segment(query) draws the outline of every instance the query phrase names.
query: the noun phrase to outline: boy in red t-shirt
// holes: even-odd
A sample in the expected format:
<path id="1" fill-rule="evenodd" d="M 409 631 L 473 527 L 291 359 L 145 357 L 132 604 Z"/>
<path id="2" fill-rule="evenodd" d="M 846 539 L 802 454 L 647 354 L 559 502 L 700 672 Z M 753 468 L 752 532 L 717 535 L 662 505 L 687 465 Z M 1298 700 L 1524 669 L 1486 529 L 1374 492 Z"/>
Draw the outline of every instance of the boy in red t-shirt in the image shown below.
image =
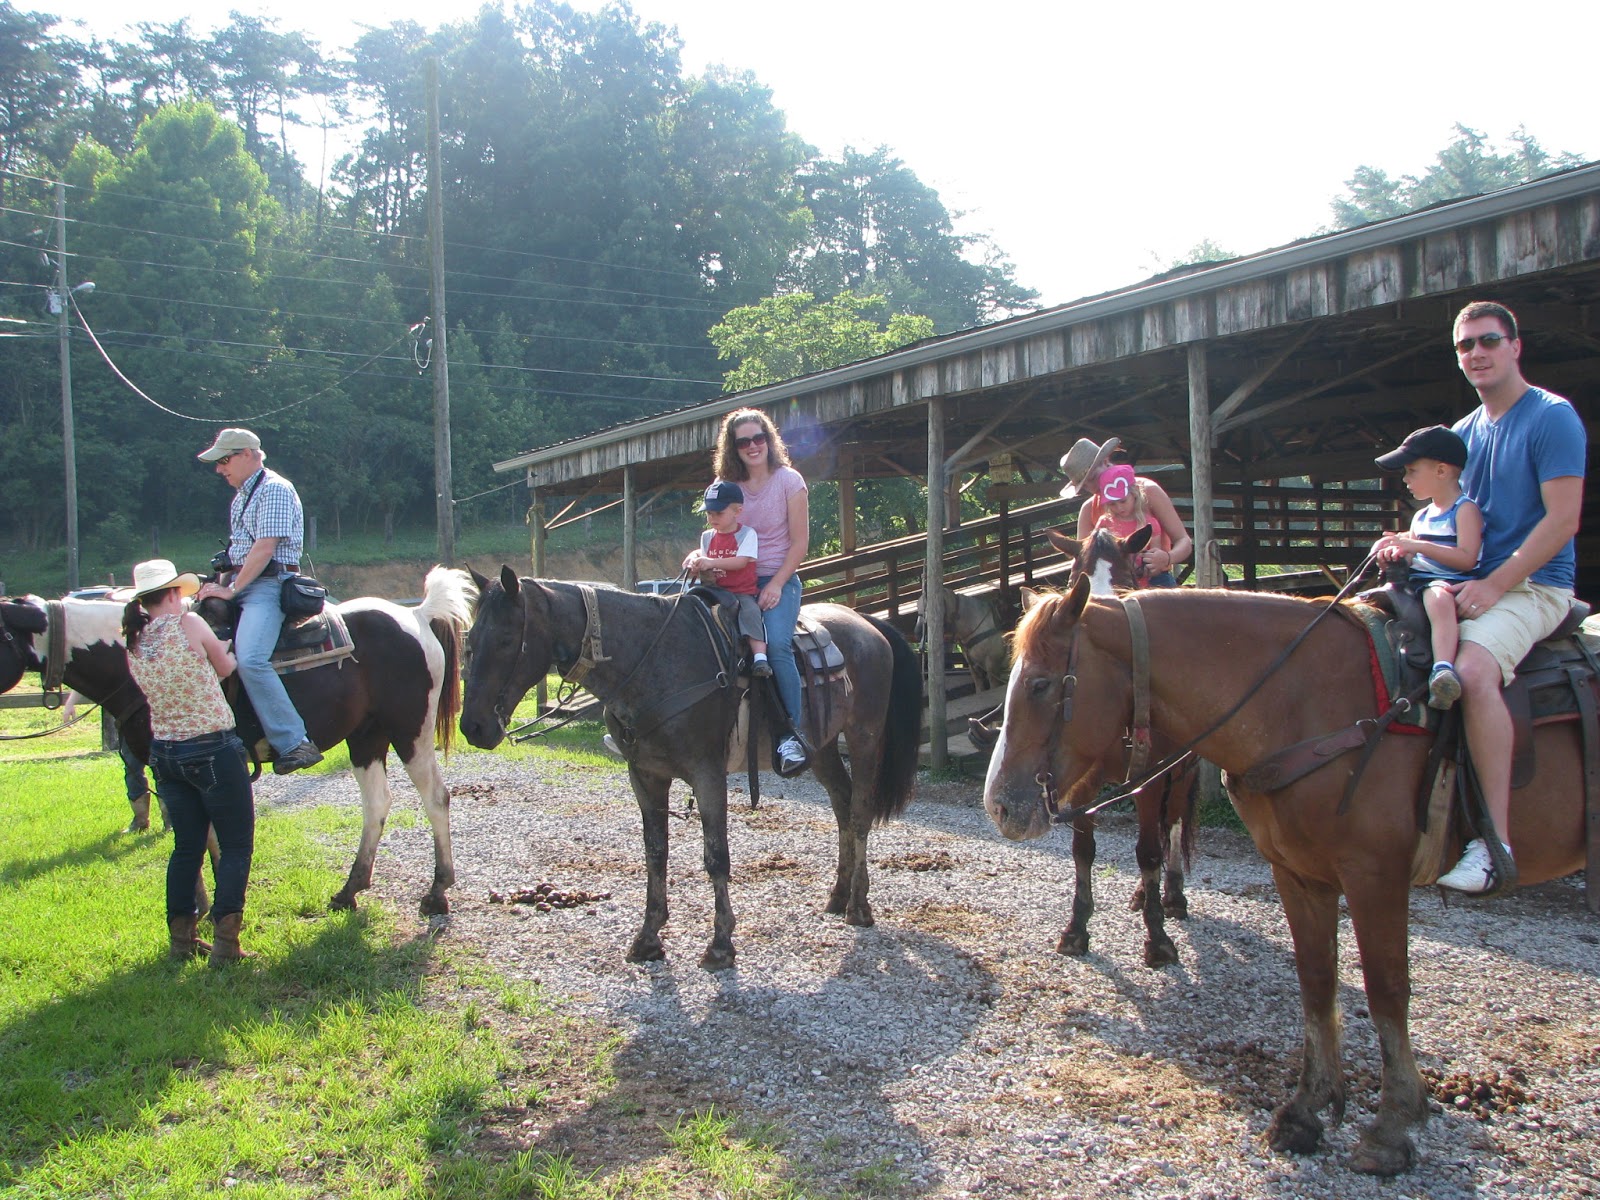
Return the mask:
<path id="1" fill-rule="evenodd" d="M 738 597 L 739 631 L 749 642 L 752 653 L 751 676 L 759 678 L 771 677 L 772 671 L 767 658 L 764 622 L 756 598 L 758 593 L 755 564 L 758 550 L 756 531 L 739 523 L 744 497 L 742 488 L 735 482 L 715 481 L 705 491 L 703 506 L 709 528 L 702 532 L 699 549 L 688 554 L 683 563 L 684 570 L 697 574 L 710 574 L 715 585 Z"/>

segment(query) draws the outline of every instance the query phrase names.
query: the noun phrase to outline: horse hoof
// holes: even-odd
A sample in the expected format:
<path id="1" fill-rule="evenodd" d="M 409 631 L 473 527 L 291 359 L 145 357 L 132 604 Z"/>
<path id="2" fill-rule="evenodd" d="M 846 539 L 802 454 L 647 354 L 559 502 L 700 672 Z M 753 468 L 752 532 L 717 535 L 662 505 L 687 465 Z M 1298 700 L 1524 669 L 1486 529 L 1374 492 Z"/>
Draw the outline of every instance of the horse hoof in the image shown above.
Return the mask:
<path id="1" fill-rule="evenodd" d="M 420 911 L 422 916 L 427 917 L 448 914 L 450 910 L 450 904 L 446 896 L 427 893 L 420 902 Z"/>
<path id="2" fill-rule="evenodd" d="M 1057 952 L 1064 955 L 1078 957 L 1085 956 L 1088 952 L 1089 939 L 1086 933 L 1068 930 L 1061 935 L 1056 948 Z"/>
<path id="3" fill-rule="evenodd" d="M 1267 1141 L 1271 1149 L 1278 1152 L 1305 1156 L 1314 1153 L 1321 1147 L 1323 1132 L 1321 1121 L 1313 1114 L 1306 1113 L 1286 1105 L 1275 1113 L 1266 1135 Z"/>
<path id="4" fill-rule="evenodd" d="M 871 927 L 875 925 L 875 918 L 870 908 L 847 912 L 844 923 L 858 927 Z"/>
<path id="5" fill-rule="evenodd" d="M 1371 1136 L 1370 1131 L 1361 1137 L 1349 1160 L 1350 1169 L 1360 1173 L 1381 1176 L 1393 1176 L 1409 1171 L 1414 1167 L 1416 1158 L 1415 1149 L 1409 1138 L 1402 1135 L 1396 1142 Z"/>
<path id="6" fill-rule="evenodd" d="M 142 822 L 135 821 L 129 824 L 125 829 L 121 831 L 124 834 L 130 834 L 148 831 L 149 827 L 149 822 L 148 819 Z"/>
<path id="7" fill-rule="evenodd" d="M 708 949 L 700 961 L 701 968 L 708 971 L 719 971 L 733 968 L 735 955 L 732 949 L 724 951 L 716 949 Z"/>
<path id="8" fill-rule="evenodd" d="M 661 961 L 666 958 L 664 948 L 660 942 L 648 942 L 641 939 L 635 942 L 626 956 L 626 961 L 638 963 L 657 961 Z"/>
<path id="9" fill-rule="evenodd" d="M 1149 968 L 1155 969 L 1178 963 L 1179 957 L 1176 947 L 1170 940 L 1164 940 L 1160 942 L 1147 941 L 1144 948 L 1144 963 Z"/>
<path id="10" fill-rule="evenodd" d="M 830 899 L 823 910 L 826 915 L 841 915 L 845 913 L 847 909 L 847 905 L 844 899 Z"/>
<path id="11" fill-rule="evenodd" d="M 1169 919 L 1186 920 L 1189 916 L 1189 909 L 1185 898 L 1180 897 L 1176 899 L 1165 899 L 1162 906 L 1164 915 Z"/>
<path id="12" fill-rule="evenodd" d="M 1144 885 L 1141 883 L 1135 890 L 1130 899 L 1128 907 L 1128 911 L 1137 913 L 1143 911 L 1145 903 L 1145 892 Z"/>
<path id="13" fill-rule="evenodd" d="M 357 906 L 354 896 L 341 891 L 330 898 L 328 906 L 330 911 L 354 910 Z"/>

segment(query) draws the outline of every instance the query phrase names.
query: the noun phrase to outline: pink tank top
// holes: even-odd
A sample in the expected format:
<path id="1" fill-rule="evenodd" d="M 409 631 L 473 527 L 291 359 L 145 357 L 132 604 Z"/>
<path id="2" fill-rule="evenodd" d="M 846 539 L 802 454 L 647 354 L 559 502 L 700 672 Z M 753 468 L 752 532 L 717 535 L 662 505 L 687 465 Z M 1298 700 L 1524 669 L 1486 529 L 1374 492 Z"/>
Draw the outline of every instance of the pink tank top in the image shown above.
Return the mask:
<path id="1" fill-rule="evenodd" d="M 135 680 L 149 702 L 153 739 L 164 741 L 180 741 L 206 734 L 234 729 L 235 722 L 211 662 L 192 648 L 181 625 L 181 616 L 174 614 L 154 618 L 145 627 L 134 650 L 129 653 L 129 666 Z"/>

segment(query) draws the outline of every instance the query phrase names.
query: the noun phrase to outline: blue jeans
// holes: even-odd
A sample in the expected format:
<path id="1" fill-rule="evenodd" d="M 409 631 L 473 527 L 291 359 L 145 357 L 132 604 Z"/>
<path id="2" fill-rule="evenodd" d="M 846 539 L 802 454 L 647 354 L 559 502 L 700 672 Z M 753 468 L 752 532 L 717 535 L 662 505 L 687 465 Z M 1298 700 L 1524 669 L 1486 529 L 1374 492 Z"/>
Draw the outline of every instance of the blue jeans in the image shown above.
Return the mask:
<path id="1" fill-rule="evenodd" d="M 271 655 L 281 631 L 284 617 L 280 606 L 281 578 L 275 575 L 255 580 L 236 597 L 240 607 L 234 643 L 239 675 L 268 739 L 279 755 L 287 754 L 306 740 L 306 730 L 302 719 L 288 696 L 281 679 L 270 665 Z"/>
<path id="2" fill-rule="evenodd" d="M 150 757 L 159 795 L 167 808 L 175 842 L 167 871 L 167 916 L 192 916 L 195 912 L 195 882 L 206 853 L 208 827 L 215 830 L 220 854 L 215 870 L 213 917 L 242 912 L 252 859 L 255 815 L 244 746 L 233 730 L 177 741 L 154 741 Z"/>
<path id="3" fill-rule="evenodd" d="M 138 800 L 149 792 L 145 774 L 146 765 L 139 761 L 128 745 L 125 738 L 119 733 L 117 741 L 117 750 L 124 767 L 126 797 L 131 802 Z"/>
<path id="4" fill-rule="evenodd" d="M 1173 573 L 1169 570 L 1150 576 L 1146 587 L 1155 588 L 1175 588 L 1179 586 Z"/>
<path id="5" fill-rule="evenodd" d="M 782 587 L 779 604 L 763 613 L 768 655 L 779 695 L 792 720 L 798 725 L 802 712 L 801 680 L 793 649 L 793 636 L 802 600 L 802 584 L 797 574 L 791 576 Z M 758 589 L 765 588 L 771 576 L 757 578 Z"/>

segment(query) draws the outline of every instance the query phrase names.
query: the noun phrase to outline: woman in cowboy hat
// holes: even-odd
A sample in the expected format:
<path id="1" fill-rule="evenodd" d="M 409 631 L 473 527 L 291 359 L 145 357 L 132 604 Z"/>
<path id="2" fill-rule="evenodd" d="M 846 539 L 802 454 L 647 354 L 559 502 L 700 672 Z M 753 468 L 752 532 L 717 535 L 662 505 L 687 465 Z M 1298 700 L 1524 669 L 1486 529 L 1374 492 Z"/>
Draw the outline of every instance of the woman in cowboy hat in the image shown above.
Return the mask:
<path id="1" fill-rule="evenodd" d="M 1148 524 L 1155 530 L 1136 570 L 1140 587 L 1177 587 L 1172 567 L 1188 559 L 1194 545 L 1166 491 L 1152 479 L 1136 475 L 1130 466 L 1110 463 L 1111 455 L 1121 446 L 1118 438 L 1108 437 L 1102 446 L 1081 437 L 1059 462 L 1068 481 L 1060 494 L 1067 499 L 1089 493 L 1079 511 L 1077 536 L 1080 541 L 1088 540 L 1097 528 L 1106 528 L 1122 539 Z"/>
<path id="2" fill-rule="evenodd" d="M 166 881 L 170 957 L 181 960 L 209 954 L 212 966 L 245 956 L 238 943 L 246 890 L 252 859 L 255 814 L 244 746 L 236 734 L 234 715 L 218 682 L 236 670 L 235 658 L 198 614 L 188 611 L 184 601 L 201 587 L 195 573 L 179 573 L 170 561 L 157 559 L 135 565 L 132 587 L 115 595 L 125 602 L 123 629 L 131 672 L 149 704 L 153 737 L 150 762 L 175 838 Z M 198 940 L 194 884 L 205 854 L 208 828 L 215 831 L 220 853 L 215 869 L 214 943 Z"/>

